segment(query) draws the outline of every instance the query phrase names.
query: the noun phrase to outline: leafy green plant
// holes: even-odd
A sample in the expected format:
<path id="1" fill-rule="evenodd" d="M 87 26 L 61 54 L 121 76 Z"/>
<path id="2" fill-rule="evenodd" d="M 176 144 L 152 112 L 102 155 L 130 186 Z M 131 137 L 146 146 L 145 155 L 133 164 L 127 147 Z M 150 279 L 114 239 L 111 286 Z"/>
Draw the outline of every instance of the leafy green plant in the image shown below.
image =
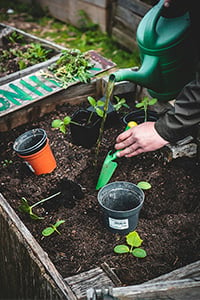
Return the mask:
<path id="1" fill-rule="evenodd" d="M 47 77 L 51 77 L 53 76 L 60 84 L 63 88 L 67 88 L 69 84 L 69 83 L 74 82 L 78 80 L 85 83 L 89 82 L 91 78 L 91 74 L 89 71 L 93 65 L 90 60 L 87 56 L 87 54 L 81 53 L 81 51 L 77 49 L 68 49 L 66 50 L 62 50 L 61 56 L 60 57 L 54 64 L 50 65 L 48 69 L 53 73 L 53 75 L 47 72 L 43 73 L 43 75 Z"/>
<path id="2" fill-rule="evenodd" d="M 137 108 L 141 108 L 144 109 L 145 116 L 144 117 L 144 122 L 148 121 L 147 120 L 147 112 L 149 105 L 153 105 L 157 103 L 157 99 L 155 98 L 150 99 L 150 98 L 146 96 L 147 97 L 145 97 L 140 101 L 142 102 L 137 103 L 136 106 Z"/>
<path id="3" fill-rule="evenodd" d="M 61 234 L 60 231 L 59 232 L 57 228 L 66 221 L 64 220 L 60 220 L 58 221 L 54 224 L 50 225 L 52 226 L 47 227 L 42 231 L 42 235 L 45 236 L 49 236 L 55 232 L 56 232 L 60 235 Z"/>
<path id="4" fill-rule="evenodd" d="M 15 31 L 14 31 L 8 36 L 8 40 L 12 43 L 14 44 L 19 42 L 23 40 L 23 36 Z"/>
<path id="5" fill-rule="evenodd" d="M 98 100 L 96 101 L 93 97 L 89 96 L 87 97 L 88 101 L 93 108 L 90 113 L 85 125 L 88 126 L 91 122 L 93 114 L 96 112 L 96 114 L 100 117 L 104 116 L 103 115 L 103 110 L 101 109 L 104 105 L 104 102 L 100 100 Z M 80 125 L 80 124 L 72 120 L 70 116 L 66 116 L 62 119 L 64 120 L 58 119 L 53 120 L 51 125 L 52 125 L 53 128 L 59 128 L 62 133 L 65 134 L 67 131 L 67 126 L 71 123 L 76 125 Z"/>
<path id="6" fill-rule="evenodd" d="M 35 220 L 40 220 L 45 218 L 39 216 L 34 213 L 33 212 L 33 208 L 34 208 L 39 205 L 59 195 L 62 192 L 58 192 L 54 194 L 37 202 L 32 205 L 29 205 L 27 199 L 24 197 L 21 198 L 21 205 L 19 206 L 19 210 L 22 212 L 29 214 L 30 217 Z"/>
<path id="7" fill-rule="evenodd" d="M 114 96 L 114 98 L 116 101 L 115 105 L 114 103 L 113 106 L 116 111 L 119 111 L 122 107 L 129 108 L 131 108 L 127 105 L 126 100 L 125 98 L 121 98 L 117 96 Z"/>
<path id="8" fill-rule="evenodd" d="M 114 247 L 114 252 L 118 254 L 130 253 L 134 256 L 138 258 L 143 258 L 147 256 L 147 254 L 145 250 L 141 248 L 138 248 L 142 245 L 143 241 L 140 237 L 138 233 L 136 231 L 132 231 L 134 232 L 130 232 L 127 236 L 126 234 L 126 241 L 127 245 L 122 244 Z"/>

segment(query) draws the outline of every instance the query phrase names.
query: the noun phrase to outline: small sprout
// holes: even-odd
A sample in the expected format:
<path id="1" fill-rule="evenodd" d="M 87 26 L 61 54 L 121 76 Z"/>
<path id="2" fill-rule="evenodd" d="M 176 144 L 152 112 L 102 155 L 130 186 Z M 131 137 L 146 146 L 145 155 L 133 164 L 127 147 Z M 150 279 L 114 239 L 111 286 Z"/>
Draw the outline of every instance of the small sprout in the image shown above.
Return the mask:
<path id="1" fill-rule="evenodd" d="M 59 235 L 62 234 L 58 231 L 57 227 L 58 227 L 66 221 L 64 220 L 60 220 L 58 221 L 54 224 L 49 227 L 45 228 L 42 232 L 42 235 L 45 236 L 49 236 L 55 232 L 56 231 Z"/>
<path id="2" fill-rule="evenodd" d="M 41 200 L 30 206 L 28 203 L 27 199 L 24 197 L 21 198 L 21 205 L 19 206 L 19 210 L 22 212 L 29 214 L 31 218 L 35 220 L 39 220 L 44 219 L 44 218 L 37 215 L 32 211 L 34 207 L 35 207 L 40 204 L 45 202 L 60 194 L 62 192 L 59 192 L 55 194 Z"/>
<path id="3" fill-rule="evenodd" d="M 1 162 L 3 167 L 7 167 L 14 162 L 12 160 L 8 160 L 6 159 Z"/>
<path id="4" fill-rule="evenodd" d="M 62 133 L 65 134 L 66 134 L 66 127 L 71 123 L 78 125 L 79 124 L 71 120 L 71 117 L 67 116 L 62 119 L 64 120 L 58 119 L 53 120 L 52 125 L 53 128 L 59 128 Z"/>
<path id="5" fill-rule="evenodd" d="M 127 245 L 118 245 L 114 247 L 114 252 L 118 254 L 129 253 L 138 258 L 143 258 L 147 256 L 147 254 L 145 250 L 141 248 L 139 248 L 141 245 L 143 241 L 140 237 L 138 233 L 135 231 L 131 232 L 126 236 L 126 241 Z"/>
<path id="6" fill-rule="evenodd" d="M 121 100 L 118 96 L 114 96 L 115 100 L 116 98 L 117 103 L 112 106 L 114 107 L 116 111 L 118 111 L 122 108 L 121 107 L 131 108 L 126 104 L 126 99 L 125 98 L 121 98 Z"/>
<path id="7" fill-rule="evenodd" d="M 151 188 L 151 184 L 147 182 L 143 181 L 140 181 L 137 185 L 138 187 L 144 190 L 147 190 Z"/>
<path id="8" fill-rule="evenodd" d="M 136 104 L 136 108 L 140 108 L 144 109 L 145 114 L 144 121 L 145 123 L 147 120 L 147 114 L 148 106 L 151 105 L 155 105 L 157 103 L 157 99 L 156 98 L 152 98 L 152 99 L 146 96 L 147 97 L 145 97 L 141 100 L 142 101 Z"/>

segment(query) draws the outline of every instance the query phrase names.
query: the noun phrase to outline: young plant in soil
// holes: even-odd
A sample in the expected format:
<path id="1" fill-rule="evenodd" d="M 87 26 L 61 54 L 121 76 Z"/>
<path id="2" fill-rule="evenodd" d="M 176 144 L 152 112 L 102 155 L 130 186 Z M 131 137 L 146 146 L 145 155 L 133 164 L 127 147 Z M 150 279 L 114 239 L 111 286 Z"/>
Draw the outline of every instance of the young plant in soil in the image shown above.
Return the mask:
<path id="1" fill-rule="evenodd" d="M 37 215 L 34 213 L 33 212 L 33 208 L 34 208 L 39 205 L 57 196 L 61 194 L 61 192 L 58 192 L 54 194 L 37 202 L 30 206 L 28 203 L 27 199 L 24 197 L 21 198 L 21 205 L 19 206 L 19 210 L 22 212 L 29 214 L 31 218 L 35 220 L 40 220 L 45 218 L 43 217 L 41 217 Z"/>
<path id="2" fill-rule="evenodd" d="M 136 108 L 142 108 L 144 111 L 144 122 L 148 121 L 147 120 L 147 111 L 149 106 L 152 105 L 156 104 L 157 103 L 157 99 L 155 98 L 150 99 L 150 98 L 146 96 L 147 97 L 145 97 L 141 100 L 142 101 L 136 104 Z"/>
<path id="3" fill-rule="evenodd" d="M 104 116 L 103 115 L 103 110 L 100 108 L 104 106 L 104 102 L 100 100 L 96 101 L 93 97 L 89 96 L 87 97 L 88 101 L 93 108 L 93 109 L 90 113 L 88 119 L 85 124 L 85 126 L 86 126 L 90 125 L 92 118 L 93 114 L 95 113 L 100 117 Z M 82 125 L 72 120 L 70 116 L 67 116 L 62 119 L 64 120 L 58 119 L 53 120 L 51 126 L 54 128 L 59 128 L 62 133 L 65 134 L 67 131 L 67 126 L 71 123 L 77 125 Z"/>
<path id="4" fill-rule="evenodd" d="M 50 227 L 46 227 L 42 232 L 42 235 L 45 236 L 49 236 L 55 232 L 56 232 L 60 235 L 61 234 L 60 231 L 59 232 L 57 228 L 66 221 L 64 220 L 58 220 L 54 225 L 53 223 Z"/>
<path id="5" fill-rule="evenodd" d="M 127 245 L 122 244 L 114 247 L 114 252 L 118 254 L 130 253 L 134 256 L 138 258 L 143 258 L 147 256 L 147 254 L 145 250 L 141 248 L 139 248 L 142 244 L 143 240 L 142 240 L 139 235 L 136 231 L 132 231 L 134 232 L 130 232 L 127 236 L 126 234 L 126 241 Z"/>
<path id="6" fill-rule="evenodd" d="M 16 69 L 18 69 L 14 71 L 21 70 L 22 70 L 28 67 L 39 63 L 45 61 L 50 57 L 53 52 L 53 50 L 51 49 L 47 49 L 44 47 L 39 43 L 27 43 L 22 35 L 14 31 L 3 40 L 4 42 L 2 49 L 0 49 L 0 71 L 3 72 L 10 72 L 10 68 L 11 64 L 16 65 Z"/>

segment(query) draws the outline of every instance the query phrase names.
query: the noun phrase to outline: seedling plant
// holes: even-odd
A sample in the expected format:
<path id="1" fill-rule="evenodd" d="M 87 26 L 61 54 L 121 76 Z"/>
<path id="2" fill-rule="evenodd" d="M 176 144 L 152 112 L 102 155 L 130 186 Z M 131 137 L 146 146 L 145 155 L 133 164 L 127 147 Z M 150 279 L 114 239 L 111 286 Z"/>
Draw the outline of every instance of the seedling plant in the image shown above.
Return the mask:
<path id="1" fill-rule="evenodd" d="M 27 199 L 24 197 L 21 198 L 21 205 L 19 206 L 19 210 L 22 212 L 29 214 L 30 217 L 35 220 L 40 220 L 45 218 L 40 216 L 39 216 L 34 213 L 33 212 L 33 208 L 34 208 L 39 205 L 59 195 L 62 192 L 58 192 L 54 194 L 37 202 L 32 205 L 29 205 Z"/>
<path id="2" fill-rule="evenodd" d="M 42 235 L 45 236 L 49 236 L 53 234 L 55 232 L 56 232 L 60 235 L 61 234 L 60 231 L 59 232 L 57 228 L 66 221 L 64 220 L 58 220 L 56 223 L 50 226 L 45 228 L 42 232 Z"/>
<path id="3" fill-rule="evenodd" d="M 147 111 L 149 106 L 152 105 L 156 104 L 157 103 L 157 99 L 155 98 L 150 99 L 150 98 L 146 96 L 147 97 L 145 97 L 141 100 L 142 101 L 136 104 L 136 108 L 140 108 L 144 110 L 144 122 L 148 121 L 147 120 Z"/>
<path id="4" fill-rule="evenodd" d="M 122 244 L 114 247 L 114 252 L 118 254 L 120 254 L 129 253 L 138 258 L 145 258 L 147 255 L 146 251 L 139 247 L 142 245 L 143 241 L 140 237 L 138 233 L 136 231 L 132 231 L 134 232 L 130 232 L 127 236 L 126 234 L 126 241 L 127 245 Z"/>
<path id="5" fill-rule="evenodd" d="M 93 114 L 96 112 L 96 114 L 100 117 L 104 116 L 103 115 L 103 110 L 101 109 L 104 105 L 104 102 L 100 100 L 96 101 L 93 97 L 89 96 L 88 96 L 87 100 L 93 108 L 90 113 L 87 121 L 86 122 L 85 126 L 88 126 L 91 122 Z M 54 119 L 51 125 L 54 128 L 59 128 L 62 133 L 65 134 L 66 134 L 67 130 L 67 126 L 71 123 L 71 124 L 80 125 L 82 125 L 72 120 L 70 116 L 65 116 L 62 120 L 60 119 Z"/>

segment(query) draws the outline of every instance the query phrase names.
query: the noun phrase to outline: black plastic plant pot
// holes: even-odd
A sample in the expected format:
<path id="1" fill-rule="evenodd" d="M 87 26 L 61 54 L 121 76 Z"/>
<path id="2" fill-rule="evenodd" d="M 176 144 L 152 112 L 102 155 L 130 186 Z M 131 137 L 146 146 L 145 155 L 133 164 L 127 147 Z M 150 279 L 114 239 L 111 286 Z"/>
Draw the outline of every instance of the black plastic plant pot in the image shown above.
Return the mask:
<path id="1" fill-rule="evenodd" d="M 122 120 L 124 121 L 122 122 L 126 125 L 129 123 L 127 122 L 134 121 L 138 123 L 136 124 L 140 124 L 144 122 L 145 120 L 145 114 L 143 109 L 138 109 L 140 110 L 135 110 L 125 115 Z M 147 110 L 147 121 L 151 121 L 154 122 L 158 120 L 158 115 L 155 111 Z"/>
<path id="2" fill-rule="evenodd" d="M 104 222 L 107 229 L 113 233 L 116 233 L 121 235 L 125 235 L 130 232 L 135 230 L 138 224 L 139 214 L 144 202 L 144 192 L 136 185 L 132 183 L 128 182 L 121 181 L 117 181 L 108 184 L 101 188 L 98 194 L 98 201 L 102 209 L 103 213 Z"/>
<path id="3" fill-rule="evenodd" d="M 70 122 L 70 127 L 72 142 L 73 144 L 82 146 L 83 147 L 88 149 L 95 145 L 96 142 L 98 138 L 100 129 L 101 121 L 102 120 L 95 112 L 92 116 L 92 118 L 90 124 L 87 124 L 88 119 L 91 113 L 90 111 L 81 109 L 74 113 L 71 120 L 78 123 L 78 125 L 71 123 Z"/>
<path id="4" fill-rule="evenodd" d="M 36 128 L 28 131 L 24 133 L 17 138 L 14 143 L 13 148 L 15 151 L 17 153 L 24 156 L 33 154 L 39 151 L 44 147 L 47 142 L 47 136 L 45 130 L 44 130 L 40 128 Z"/>
<path id="5" fill-rule="evenodd" d="M 105 125 L 105 127 L 106 129 L 119 126 L 121 124 L 120 117 L 118 113 L 115 109 L 111 102 L 109 102 L 107 114 Z M 94 108 L 91 106 L 86 109 L 91 112 L 92 111 L 94 111 Z M 104 96 L 99 100 L 104 101 L 105 101 L 105 96 Z M 103 108 L 102 109 L 103 111 Z"/>

